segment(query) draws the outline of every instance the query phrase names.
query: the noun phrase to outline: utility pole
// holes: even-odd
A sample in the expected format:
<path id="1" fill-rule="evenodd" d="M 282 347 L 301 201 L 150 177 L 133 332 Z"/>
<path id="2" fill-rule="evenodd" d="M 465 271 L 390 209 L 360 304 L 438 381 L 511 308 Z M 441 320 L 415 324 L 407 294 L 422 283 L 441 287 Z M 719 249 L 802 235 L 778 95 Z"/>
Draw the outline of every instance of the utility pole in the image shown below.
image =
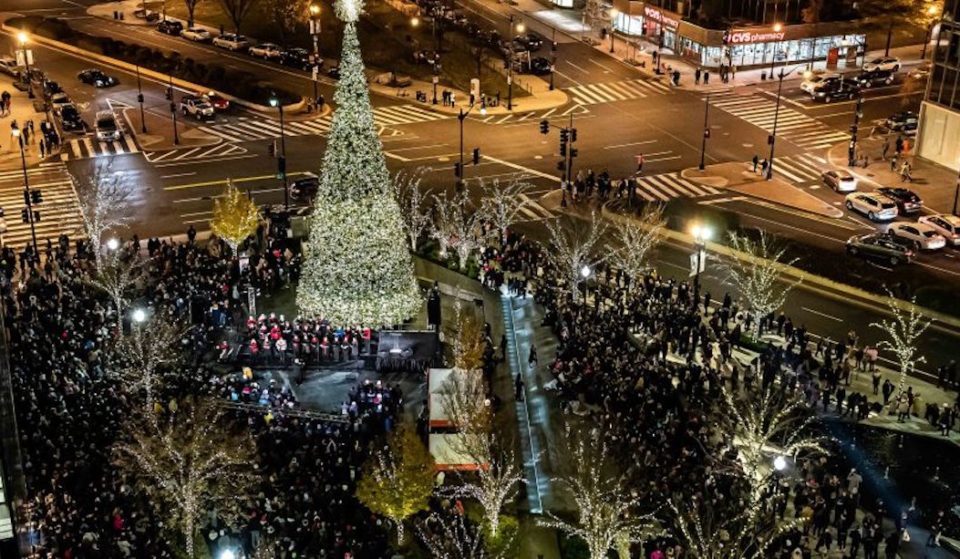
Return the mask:
<path id="1" fill-rule="evenodd" d="M 859 122 L 862 115 L 863 96 L 861 91 L 859 95 L 854 113 L 853 123 L 850 128 L 851 138 L 848 149 L 848 166 L 853 167 L 856 165 L 856 150 L 858 142 L 858 136 Z"/>
<path id="2" fill-rule="evenodd" d="M 142 90 L 141 80 L 139 68 L 139 65 L 135 65 L 136 72 L 138 91 L 137 100 L 140 106 L 141 120 L 141 125 L 142 133 L 147 133 L 147 128 L 145 123 L 144 100 L 144 96 Z"/>
<path id="3" fill-rule="evenodd" d="M 558 45 L 556 41 L 556 27 L 552 27 L 551 52 L 551 61 L 549 90 L 555 90 L 554 79 L 556 68 Z"/>
<path id="4" fill-rule="evenodd" d="M 280 150 L 277 154 L 278 166 L 278 179 L 280 179 L 284 193 L 284 206 L 285 212 L 289 212 L 289 189 L 287 183 L 286 164 L 285 141 L 284 118 L 283 106 L 278 97 L 274 96 L 270 98 L 270 104 L 278 109 L 280 129 Z"/>
<path id="5" fill-rule="evenodd" d="M 313 59 L 312 70 L 313 93 L 314 104 L 319 111 L 320 107 L 317 104 L 319 97 L 318 79 L 320 66 L 322 61 L 320 57 L 319 48 L 319 38 L 321 31 L 321 21 L 320 17 L 321 8 L 318 3 L 311 3 L 309 7 L 310 17 L 310 32 L 313 44 L 313 51 L 312 55 Z"/>
<path id="6" fill-rule="evenodd" d="M 704 115 L 704 124 L 700 159 L 699 170 L 703 171 L 705 168 L 705 152 L 707 141 L 710 136 L 710 130 L 708 122 L 710 93 L 707 93 L 705 98 Z"/>
<path id="7" fill-rule="evenodd" d="M 767 171 L 765 179 L 770 181 L 773 177 L 773 170 L 775 146 L 775 141 L 778 124 L 779 112 L 781 104 L 782 86 L 785 75 L 782 69 L 781 69 L 778 76 L 779 80 L 774 122 L 772 132 L 768 137 L 768 141 L 770 148 Z"/>

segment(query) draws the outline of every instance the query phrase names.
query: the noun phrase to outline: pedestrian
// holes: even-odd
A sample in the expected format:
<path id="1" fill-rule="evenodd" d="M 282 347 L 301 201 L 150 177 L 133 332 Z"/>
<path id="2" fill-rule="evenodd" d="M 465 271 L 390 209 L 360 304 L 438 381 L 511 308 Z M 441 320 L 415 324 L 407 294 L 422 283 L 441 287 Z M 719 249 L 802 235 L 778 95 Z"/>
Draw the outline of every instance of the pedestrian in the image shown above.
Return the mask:
<path id="1" fill-rule="evenodd" d="M 695 71 L 695 85 L 699 85 L 700 84 L 701 74 L 701 68 L 697 67 Z"/>
<path id="2" fill-rule="evenodd" d="M 901 182 L 912 182 L 911 169 L 911 165 L 909 161 L 905 161 L 901 167 L 900 172 Z"/>
<path id="3" fill-rule="evenodd" d="M 39 142 L 40 156 L 41 159 L 45 158 L 45 138 Z"/>
<path id="4" fill-rule="evenodd" d="M 8 102 L 11 97 L 11 95 L 8 91 L 4 90 L 0 96 L 0 116 L 7 116 L 9 113 L 8 106 Z"/>
<path id="5" fill-rule="evenodd" d="M 757 172 L 759 161 L 759 157 L 758 155 L 754 155 L 752 159 L 753 169 L 754 174 L 758 173 Z"/>
<path id="6" fill-rule="evenodd" d="M 704 85 L 708 85 L 709 83 L 710 73 L 709 71 L 705 71 L 703 75 L 703 79 Z"/>
<path id="7" fill-rule="evenodd" d="M 882 160 L 885 161 L 890 147 L 889 139 L 886 139 L 883 145 L 882 152 Z"/>
<path id="8" fill-rule="evenodd" d="M 639 174 L 643 172 L 644 157 L 642 153 L 641 153 L 636 157 L 637 159 L 637 173 Z"/>
<path id="9" fill-rule="evenodd" d="M 520 374 L 515 375 L 515 397 L 516 401 L 520 402 L 524 401 L 524 382 Z"/>
<path id="10" fill-rule="evenodd" d="M 32 144 L 35 140 L 35 136 L 34 123 L 33 119 L 31 119 L 27 121 L 27 128 L 29 131 L 29 136 Z"/>
<path id="11" fill-rule="evenodd" d="M 897 166 L 898 164 L 899 156 L 900 155 L 896 154 L 890 159 L 890 171 L 892 172 L 896 171 Z"/>
<path id="12" fill-rule="evenodd" d="M 537 353 L 535 345 L 531 344 L 529 352 L 528 361 L 528 366 L 532 367 L 538 365 L 538 360 Z"/>

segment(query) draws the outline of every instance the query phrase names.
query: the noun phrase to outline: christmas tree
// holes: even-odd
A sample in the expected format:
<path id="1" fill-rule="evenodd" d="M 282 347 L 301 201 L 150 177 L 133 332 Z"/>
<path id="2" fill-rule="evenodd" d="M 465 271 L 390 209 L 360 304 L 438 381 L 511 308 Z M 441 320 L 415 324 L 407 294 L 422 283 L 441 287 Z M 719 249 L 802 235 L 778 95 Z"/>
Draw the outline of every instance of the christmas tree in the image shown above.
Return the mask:
<path id="1" fill-rule="evenodd" d="M 361 8 L 360 0 L 337 0 L 337 14 L 345 23 L 340 67 L 341 76 L 334 98 L 337 105 L 323 162 L 320 185 L 315 201 L 309 238 L 305 245 L 305 260 L 297 297 L 298 306 L 304 315 L 325 318 L 338 325 L 362 324 L 375 327 L 400 323 L 413 315 L 421 303 L 410 256 L 406 248 L 402 217 L 391 186 L 382 148 L 373 119 L 357 34 L 356 24 Z"/>

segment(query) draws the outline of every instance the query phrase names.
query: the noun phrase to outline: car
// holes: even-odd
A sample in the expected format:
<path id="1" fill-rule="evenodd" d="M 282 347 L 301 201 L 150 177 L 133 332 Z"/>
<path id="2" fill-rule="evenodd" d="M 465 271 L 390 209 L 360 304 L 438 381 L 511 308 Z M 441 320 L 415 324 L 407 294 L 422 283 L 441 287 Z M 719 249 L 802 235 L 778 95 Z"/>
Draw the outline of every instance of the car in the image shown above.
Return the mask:
<path id="1" fill-rule="evenodd" d="M 199 97 L 191 95 L 186 95 L 181 98 L 179 106 L 181 111 L 184 116 L 194 116 L 197 120 L 208 119 L 212 119 L 215 113 L 214 108 L 211 104 Z"/>
<path id="2" fill-rule="evenodd" d="M 57 114 L 60 120 L 62 129 L 65 131 L 85 131 L 86 125 L 81 116 L 79 111 L 76 106 L 71 103 L 68 103 L 61 106 Z"/>
<path id="3" fill-rule="evenodd" d="M 501 36 L 499 32 L 495 30 L 485 30 L 478 33 L 476 37 L 477 41 L 489 47 L 496 47 L 500 44 Z"/>
<path id="4" fill-rule="evenodd" d="M 525 35 L 518 37 L 526 46 L 526 50 L 533 51 L 538 51 L 543 45 L 543 39 L 538 35 L 534 33 L 530 32 Z"/>
<path id="5" fill-rule="evenodd" d="M 120 82 L 114 77 L 106 74 L 98 69 L 94 68 L 81 71 L 77 77 L 83 83 L 93 85 L 98 88 L 109 87 L 113 86 Z"/>
<path id="6" fill-rule="evenodd" d="M 845 199 L 845 207 L 849 210 L 860 213 L 872 221 L 889 221 L 895 219 L 898 215 L 898 208 L 895 201 L 879 193 L 868 193 L 856 192 L 847 195 Z"/>
<path id="7" fill-rule="evenodd" d="M 896 75 L 893 71 L 877 69 L 878 70 L 866 71 L 855 78 L 862 88 L 869 88 L 876 85 L 891 85 L 896 80 Z"/>
<path id="8" fill-rule="evenodd" d="M 176 20 L 164 19 L 157 24 L 156 30 L 162 33 L 174 36 L 179 36 L 184 29 L 182 22 Z"/>
<path id="9" fill-rule="evenodd" d="M 280 53 L 279 62 L 283 65 L 296 68 L 303 70 L 309 70 L 312 66 L 310 52 L 303 48 L 296 47 L 285 49 Z"/>
<path id="10" fill-rule="evenodd" d="M 212 34 L 207 29 L 196 27 L 190 27 L 180 32 L 180 36 L 191 41 L 198 42 L 208 42 L 212 40 Z"/>
<path id="11" fill-rule="evenodd" d="M 482 32 L 482 28 L 474 22 L 467 22 L 463 28 L 464 33 L 469 37 L 476 37 Z"/>
<path id="12" fill-rule="evenodd" d="M 895 72 L 899 71 L 901 67 L 901 64 L 899 59 L 895 57 L 879 57 L 864 63 L 862 68 L 864 71 L 885 70 Z"/>
<path id="13" fill-rule="evenodd" d="M 845 170 L 830 170 L 821 173 L 821 180 L 824 185 L 839 193 L 849 192 L 853 192 L 857 190 L 858 179 Z"/>
<path id="14" fill-rule="evenodd" d="M 860 86 L 854 79 L 842 78 L 838 80 L 829 80 L 825 81 L 813 89 L 811 96 L 814 101 L 821 100 L 828 103 L 838 99 L 855 99 L 860 93 Z"/>
<path id="15" fill-rule="evenodd" d="M 63 89 L 58 82 L 50 80 L 44 80 L 42 87 L 42 93 L 44 98 L 48 100 L 55 94 L 59 93 L 63 93 Z"/>
<path id="16" fill-rule="evenodd" d="M 813 94 L 814 89 L 818 87 L 822 84 L 828 81 L 841 79 L 841 75 L 836 73 L 823 73 L 825 74 L 812 75 L 808 78 L 804 79 L 799 88 L 806 93 Z"/>
<path id="17" fill-rule="evenodd" d="M 910 248 L 881 233 L 868 233 L 870 234 L 855 235 L 846 241 L 846 250 L 848 254 L 882 261 L 894 266 L 912 261 L 915 253 Z"/>
<path id="18" fill-rule="evenodd" d="M 51 109 L 55 113 L 63 106 L 68 104 L 72 104 L 72 101 L 68 95 L 64 92 L 52 94 L 48 100 Z"/>
<path id="19" fill-rule="evenodd" d="M 212 106 L 217 111 L 222 112 L 230 109 L 230 101 L 214 91 L 209 91 L 201 95 L 201 98 Z"/>
<path id="20" fill-rule="evenodd" d="M 908 78 L 916 80 L 921 80 L 926 79 L 930 76 L 931 66 L 929 62 L 920 65 L 912 69 L 908 74 Z"/>
<path id="21" fill-rule="evenodd" d="M 115 116 L 113 112 L 109 110 L 105 110 L 96 112 L 95 129 L 95 136 L 98 141 L 114 141 L 119 140 L 122 136 L 122 132 L 118 124 Z"/>
<path id="22" fill-rule="evenodd" d="M 315 174 L 307 171 L 302 177 L 292 182 L 289 187 L 291 197 L 296 200 L 311 200 L 316 194 L 319 188 L 320 178 Z"/>
<path id="23" fill-rule="evenodd" d="M 947 240 L 932 227 L 922 223 L 898 222 L 891 225 L 888 230 L 888 234 L 896 238 L 904 241 L 908 244 L 919 250 L 937 250 L 943 248 Z"/>
<path id="24" fill-rule="evenodd" d="M 552 71 L 552 63 L 546 58 L 542 57 L 538 57 L 531 60 L 530 65 L 530 73 L 536 75 L 549 75 Z"/>
<path id="25" fill-rule="evenodd" d="M 252 56 L 263 58 L 269 60 L 279 59 L 282 53 L 281 47 L 273 43 L 265 42 L 257 45 L 251 46 L 248 49 L 248 53 Z"/>
<path id="26" fill-rule="evenodd" d="M 884 123 L 885 127 L 891 131 L 902 131 L 912 126 L 914 130 L 918 124 L 918 116 L 915 112 L 909 111 L 902 111 L 892 115 L 886 119 Z"/>
<path id="27" fill-rule="evenodd" d="M 212 45 L 232 51 L 241 51 L 249 48 L 250 42 L 247 38 L 241 35 L 231 33 L 227 33 L 214 38 L 212 42 Z"/>
<path id="28" fill-rule="evenodd" d="M 18 66 L 16 61 L 14 58 L 3 56 L 5 57 L 0 57 L 0 73 L 6 74 L 11 76 L 15 76 L 18 72 Z"/>
<path id="29" fill-rule="evenodd" d="M 935 214 L 920 217 L 918 220 L 919 223 L 927 225 L 931 227 L 946 239 L 947 243 L 955 247 L 960 245 L 960 217 L 949 214 Z"/>
<path id="30" fill-rule="evenodd" d="M 326 75 L 331 78 L 338 80 L 340 77 L 340 69 L 338 65 L 333 65 L 326 68 Z"/>
<path id="31" fill-rule="evenodd" d="M 914 192 L 908 189 L 900 187 L 882 187 L 877 189 L 877 192 L 895 201 L 898 207 L 900 215 L 917 213 L 922 209 L 923 203 L 922 199 Z"/>

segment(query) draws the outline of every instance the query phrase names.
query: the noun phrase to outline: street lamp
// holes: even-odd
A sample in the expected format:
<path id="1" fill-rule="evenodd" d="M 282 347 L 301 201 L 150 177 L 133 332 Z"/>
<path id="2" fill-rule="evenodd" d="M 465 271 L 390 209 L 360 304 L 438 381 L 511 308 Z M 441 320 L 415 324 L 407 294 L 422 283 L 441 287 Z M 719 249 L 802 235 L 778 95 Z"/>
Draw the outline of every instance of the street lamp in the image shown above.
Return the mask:
<path id="1" fill-rule="evenodd" d="M 694 224 L 691 228 L 691 233 L 694 239 L 695 259 L 694 282 L 694 304 L 698 306 L 700 286 L 700 276 L 705 257 L 706 242 L 712 237 L 713 231 L 709 226 L 698 224 Z"/>
<path id="2" fill-rule="evenodd" d="M 473 109 L 477 107 L 477 103 L 472 103 L 465 112 L 461 106 L 458 114 L 459 126 L 459 161 L 457 177 L 457 184 L 458 188 L 462 187 L 464 180 L 464 122 L 467 116 L 471 113 Z M 479 111 L 481 115 L 486 115 L 486 107 L 481 105 Z"/>
<path id="3" fill-rule="evenodd" d="M 615 53 L 615 47 L 614 43 L 615 33 L 616 18 L 619 14 L 619 12 L 616 8 L 612 8 L 609 13 L 610 13 L 611 22 L 610 31 L 610 48 L 609 53 Z"/>
<path id="4" fill-rule="evenodd" d="M 774 155 L 775 141 L 778 126 L 779 112 L 781 104 L 782 88 L 784 78 L 797 69 L 797 66 L 785 74 L 781 68 L 778 76 L 779 82 L 777 92 L 777 98 L 772 132 L 768 137 L 768 143 L 770 147 L 767 170 L 765 180 L 771 180 L 773 176 Z"/>
<path id="5" fill-rule="evenodd" d="M 708 92 L 705 97 L 704 118 L 704 124 L 702 142 L 699 166 L 699 170 L 703 171 L 705 168 L 705 152 L 707 140 L 709 138 L 710 132 L 708 121 L 709 111 L 709 103 L 710 95 Z"/>
<path id="6" fill-rule="evenodd" d="M 321 32 L 321 22 L 320 18 L 321 10 L 321 6 L 317 3 L 311 3 L 309 6 L 310 22 L 310 32 L 313 43 L 313 65 L 312 69 L 314 106 L 316 105 L 319 98 L 318 82 L 319 68 L 321 61 L 319 51 L 319 36 Z"/>
<path id="7" fill-rule="evenodd" d="M 30 61 L 31 53 L 26 47 L 29 38 L 27 33 L 23 31 L 20 31 L 17 36 L 21 51 L 22 50 L 25 69 L 25 78 L 27 87 L 28 97 L 32 99 L 35 97 L 32 86 L 32 79 L 30 67 Z"/>
<path id="8" fill-rule="evenodd" d="M 510 23 L 510 28 L 511 34 L 509 47 L 508 70 L 507 83 L 508 81 L 508 102 L 507 109 L 512 111 L 512 93 L 513 85 L 512 74 L 514 62 L 514 42 L 516 31 L 521 33 L 526 29 L 522 21 L 515 26 L 514 23 L 514 16 L 510 15 L 509 19 Z"/>
<path id="9" fill-rule="evenodd" d="M 111 237 L 111 238 L 107 240 L 106 245 L 109 250 L 114 251 L 118 249 L 120 244 L 118 239 L 114 237 Z"/>
<path id="10" fill-rule="evenodd" d="M 777 38 L 774 43 L 773 51 L 771 56 L 770 75 L 772 80 L 774 72 L 774 68 L 776 53 L 780 42 Z M 778 23 L 774 23 L 773 28 L 774 33 L 780 33 L 783 27 L 781 23 L 777 22 Z"/>
<path id="11" fill-rule="evenodd" d="M 145 310 L 141 308 L 138 308 L 133 310 L 131 317 L 134 322 L 138 324 L 142 324 L 146 319 L 146 314 Z"/>
<path id="12" fill-rule="evenodd" d="M 593 271 L 589 265 L 586 264 L 581 268 L 580 273 L 583 279 L 583 291 L 584 305 L 588 304 L 587 303 L 588 293 L 588 286 L 587 281 L 591 276 Z"/>
<path id="13" fill-rule="evenodd" d="M 787 466 L 787 461 L 785 457 L 781 455 L 779 455 L 774 458 L 773 465 L 774 469 L 779 472 L 784 470 Z"/>
<path id="14" fill-rule="evenodd" d="M 170 101 L 170 108 L 172 119 L 174 140 L 174 144 L 178 146 L 180 142 L 177 127 L 176 106 L 174 99 L 174 93 L 172 75 L 169 75 L 168 98 Z"/>
<path id="15" fill-rule="evenodd" d="M 856 151 L 858 140 L 859 121 L 863 114 L 862 110 L 863 100 L 864 100 L 862 92 L 858 93 L 858 98 L 854 114 L 853 123 L 851 127 L 851 137 L 848 148 L 848 166 L 853 167 L 856 165 Z"/>
<path id="16" fill-rule="evenodd" d="M 279 99 L 274 94 L 269 101 L 270 105 L 278 109 L 280 128 L 280 151 L 277 155 L 278 165 L 278 179 L 280 179 L 284 193 L 284 207 L 285 211 L 289 211 L 289 194 L 287 186 L 286 171 L 285 146 L 285 140 L 284 117 L 283 106 Z"/>
<path id="17" fill-rule="evenodd" d="M 219 559 L 236 559 L 236 555 L 234 551 L 229 549 L 222 551 L 219 557 Z"/>
<path id="18" fill-rule="evenodd" d="M 27 212 L 27 219 L 30 226 L 34 252 L 34 258 L 38 257 L 38 244 L 35 226 L 35 215 L 32 206 L 32 193 L 29 185 L 27 165 L 25 157 L 25 149 L 24 140 L 21 131 L 18 127 L 13 127 L 11 132 L 18 141 L 21 156 L 22 168 L 24 183 L 24 194 L 25 208 Z"/>
<path id="19" fill-rule="evenodd" d="M 927 8 L 926 13 L 932 19 L 928 27 L 926 36 L 922 48 L 920 60 L 925 60 L 927 47 L 932 38 L 933 29 L 936 23 L 935 17 L 939 12 L 939 7 L 933 3 Z"/>

